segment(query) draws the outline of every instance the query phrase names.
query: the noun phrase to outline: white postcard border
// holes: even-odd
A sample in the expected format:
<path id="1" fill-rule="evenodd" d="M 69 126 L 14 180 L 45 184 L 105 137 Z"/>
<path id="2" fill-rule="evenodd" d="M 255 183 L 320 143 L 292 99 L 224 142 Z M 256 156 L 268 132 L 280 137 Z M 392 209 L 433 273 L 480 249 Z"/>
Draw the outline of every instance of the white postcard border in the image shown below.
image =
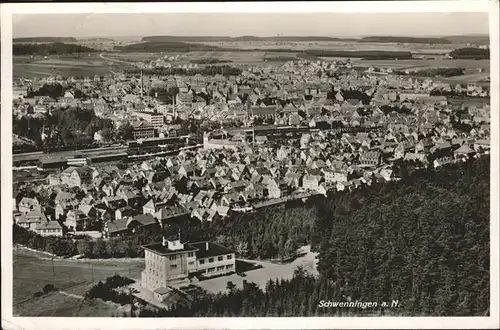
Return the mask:
<path id="1" fill-rule="evenodd" d="M 245 329 L 268 328 L 299 328 L 303 329 L 336 328 L 375 328 L 380 329 L 397 328 L 401 329 L 418 328 L 497 328 L 499 324 L 499 223 L 499 158 L 499 65 L 499 23 L 498 1 L 388 1 L 384 2 L 310 2 L 264 3 L 260 2 L 228 3 L 56 3 L 1 4 L 1 123 L 1 180 L 2 258 L 2 329 L 151 329 L 208 329 L 231 328 Z M 355 318 L 335 317 L 250 318 L 166 318 L 162 319 L 134 318 L 48 318 L 12 317 L 12 228 L 10 220 L 12 216 L 12 129 L 11 121 L 12 105 L 10 101 L 12 97 L 12 15 L 34 13 L 169 13 L 199 12 L 206 13 L 267 13 L 362 12 L 366 13 L 376 12 L 490 12 L 491 64 L 491 192 L 490 289 L 491 296 L 490 317 L 364 317 Z"/>

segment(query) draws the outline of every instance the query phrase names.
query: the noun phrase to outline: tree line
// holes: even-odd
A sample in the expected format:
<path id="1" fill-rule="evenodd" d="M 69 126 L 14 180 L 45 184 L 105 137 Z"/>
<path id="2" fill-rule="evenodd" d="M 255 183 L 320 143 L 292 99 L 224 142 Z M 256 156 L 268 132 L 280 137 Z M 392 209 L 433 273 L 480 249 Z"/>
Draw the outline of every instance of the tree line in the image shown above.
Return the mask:
<path id="1" fill-rule="evenodd" d="M 40 55 L 44 56 L 49 55 L 57 55 L 79 53 L 88 53 L 97 52 L 97 50 L 89 47 L 73 44 L 64 43 L 60 42 L 55 42 L 51 43 L 42 43 L 38 44 L 30 43 L 13 43 L 13 55 Z"/>
<path id="2" fill-rule="evenodd" d="M 53 109 L 49 114 L 45 114 L 43 118 L 36 118 L 25 116 L 21 117 L 13 116 L 13 133 L 31 139 L 38 145 L 51 146 L 49 147 L 87 144 L 93 143 L 93 136 L 96 131 L 105 131 L 114 132 L 114 126 L 112 120 L 99 117 L 96 116 L 94 111 L 90 109 L 74 108 L 61 108 Z M 47 136 L 43 142 L 41 136 L 44 132 Z"/>
<path id="3" fill-rule="evenodd" d="M 458 48 L 460 49 L 456 49 L 449 53 L 450 57 L 454 58 L 455 59 L 489 59 L 490 57 L 490 50 L 488 49 L 476 48 Z"/>
<path id="4" fill-rule="evenodd" d="M 16 224 L 13 224 L 13 243 L 22 245 L 34 249 L 51 253 L 57 256 L 68 257 L 75 255 L 77 251 L 77 245 L 75 241 L 66 237 L 46 236 L 42 236 L 32 231 L 30 231 Z"/>
<path id="5" fill-rule="evenodd" d="M 465 68 L 429 68 L 413 71 L 407 73 L 403 70 L 398 70 L 394 71 L 395 74 L 404 75 L 408 75 L 418 77 L 433 77 L 437 76 L 448 77 L 459 76 L 464 74 Z"/>

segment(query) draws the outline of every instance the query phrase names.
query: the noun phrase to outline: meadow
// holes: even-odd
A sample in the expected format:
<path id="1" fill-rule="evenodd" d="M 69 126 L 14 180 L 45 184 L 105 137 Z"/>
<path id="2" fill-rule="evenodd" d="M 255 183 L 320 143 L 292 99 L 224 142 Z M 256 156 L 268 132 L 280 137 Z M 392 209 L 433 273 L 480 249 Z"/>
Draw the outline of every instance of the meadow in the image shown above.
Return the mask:
<path id="1" fill-rule="evenodd" d="M 64 77 L 75 76 L 87 76 L 91 77 L 95 75 L 105 75 L 109 74 L 111 68 L 109 63 L 101 58 L 96 54 L 90 54 L 90 56 L 48 56 L 47 58 L 39 57 L 32 58 L 28 56 L 13 56 L 13 78 L 26 78 L 50 76 L 55 76 L 60 75 Z"/>
<path id="2" fill-rule="evenodd" d="M 44 316 L 56 315 L 61 316 L 70 316 L 78 310 L 81 301 L 78 297 L 84 295 L 87 290 L 98 281 L 117 274 L 138 280 L 143 267 L 144 261 L 140 259 L 134 260 L 99 260 L 87 261 L 60 259 L 54 259 L 54 268 L 52 264 L 52 260 L 45 255 L 14 247 L 13 256 L 13 314 L 27 316 L 31 315 Z M 70 297 L 61 293 L 53 293 L 37 298 L 32 297 L 34 293 L 40 291 L 46 284 L 50 284 L 70 295 Z M 96 315 L 90 312 L 96 307 L 91 304 L 84 309 L 90 308 L 87 315 Z M 98 301 L 94 304 L 105 304 Z"/>
<path id="3" fill-rule="evenodd" d="M 426 68 L 449 67 L 463 67 L 467 70 L 476 70 L 480 68 L 482 69 L 489 70 L 490 64 L 490 60 L 466 60 L 444 59 L 419 59 L 397 60 L 374 60 L 354 59 L 352 61 L 353 65 L 371 67 L 369 66 L 374 66 L 392 68 Z"/>
<path id="4" fill-rule="evenodd" d="M 83 317 L 109 317 L 113 315 L 119 307 L 119 305 L 113 303 L 101 301 L 100 299 L 88 300 L 83 301 L 83 299 L 78 297 L 65 295 L 59 292 L 55 292 L 41 297 L 32 299 L 24 303 L 14 307 L 13 314 L 15 316 L 56 317 L 70 317 L 74 316 Z"/>

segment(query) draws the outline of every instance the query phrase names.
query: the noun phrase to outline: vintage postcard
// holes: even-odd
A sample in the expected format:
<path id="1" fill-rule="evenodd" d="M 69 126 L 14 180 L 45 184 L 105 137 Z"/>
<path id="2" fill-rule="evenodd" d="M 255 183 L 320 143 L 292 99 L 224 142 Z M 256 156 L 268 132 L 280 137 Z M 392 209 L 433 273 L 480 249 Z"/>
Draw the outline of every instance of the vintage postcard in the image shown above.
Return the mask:
<path id="1" fill-rule="evenodd" d="M 1 65 L 2 329 L 45 329 L 394 328 L 499 328 L 498 225 L 499 154 L 498 1 L 393 1 L 389 2 L 121 3 L 1 4 Z"/>

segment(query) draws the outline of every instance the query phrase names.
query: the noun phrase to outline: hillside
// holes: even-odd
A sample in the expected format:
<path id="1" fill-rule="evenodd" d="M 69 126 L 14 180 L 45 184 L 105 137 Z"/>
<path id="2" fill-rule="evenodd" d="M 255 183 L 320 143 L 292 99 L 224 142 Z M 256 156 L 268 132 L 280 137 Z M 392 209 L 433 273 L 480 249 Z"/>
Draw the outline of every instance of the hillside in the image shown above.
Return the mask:
<path id="1" fill-rule="evenodd" d="M 320 36 L 279 36 L 267 37 L 245 36 L 240 37 L 232 38 L 232 41 L 259 41 L 282 42 L 311 42 L 340 41 L 357 41 L 357 39 L 349 39 L 339 38 Z"/>
<path id="2" fill-rule="evenodd" d="M 263 51 L 260 49 L 245 49 L 221 47 L 207 45 L 203 44 L 180 42 L 176 41 L 158 42 L 149 41 L 123 46 L 115 46 L 116 50 L 127 52 L 127 51 L 138 52 L 179 52 L 202 51 L 221 51 L 242 52 Z M 408 59 L 412 58 L 411 52 L 391 51 L 374 51 L 370 50 L 362 51 L 342 51 L 313 49 L 300 52 L 295 50 L 286 48 L 278 48 L 276 49 L 266 49 L 267 52 L 275 52 L 296 53 L 309 56 L 328 57 L 364 58 L 369 59 Z"/>
<path id="3" fill-rule="evenodd" d="M 23 37 L 21 38 L 13 38 L 13 43 L 23 43 L 21 42 L 27 43 L 31 42 L 32 43 L 42 43 L 67 42 L 77 42 L 76 38 L 72 37 Z"/>
<path id="4" fill-rule="evenodd" d="M 72 44 L 63 43 L 59 42 L 53 43 L 45 43 L 39 44 L 23 43 L 13 44 L 13 55 L 53 55 L 66 54 L 83 53 L 87 53 L 98 52 L 98 50 L 89 47 Z"/>
<path id="5" fill-rule="evenodd" d="M 234 42 L 238 41 L 242 42 L 251 41 L 266 41 L 275 42 L 279 41 L 298 42 L 330 41 L 357 41 L 357 39 L 339 38 L 319 36 L 280 36 L 262 37 L 248 35 L 244 36 L 235 37 L 223 36 L 150 36 L 141 38 L 143 42 L 187 42 Z"/>
<path id="6" fill-rule="evenodd" d="M 202 42 L 212 42 L 227 41 L 231 39 L 231 37 L 225 36 L 146 36 L 141 39 L 141 41 L 146 42 L 187 42 L 191 41 L 191 42 L 195 41 Z"/>
<path id="7" fill-rule="evenodd" d="M 413 37 L 379 36 L 370 36 L 359 39 L 360 38 L 345 38 L 322 36 L 275 36 L 261 37 L 249 35 L 234 37 L 222 36 L 149 36 L 141 38 L 143 42 L 170 42 L 174 41 L 179 42 L 249 42 L 257 41 L 268 42 L 321 42 L 334 41 L 351 42 L 374 43 L 384 43 L 388 42 L 403 43 L 415 43 L 438 44 L 450 44 L 453 42 L 445 38 Z"/>
<path id="8" fill-rule="evenodd" d="M 407 37 L 385 36 L 371 36 L 362 38 L 359 42 L 382 43 L 413 43 L 436 44 L 451 44 L 452 42 L 444 38 L 431 38 L 411 37 Z"/>

